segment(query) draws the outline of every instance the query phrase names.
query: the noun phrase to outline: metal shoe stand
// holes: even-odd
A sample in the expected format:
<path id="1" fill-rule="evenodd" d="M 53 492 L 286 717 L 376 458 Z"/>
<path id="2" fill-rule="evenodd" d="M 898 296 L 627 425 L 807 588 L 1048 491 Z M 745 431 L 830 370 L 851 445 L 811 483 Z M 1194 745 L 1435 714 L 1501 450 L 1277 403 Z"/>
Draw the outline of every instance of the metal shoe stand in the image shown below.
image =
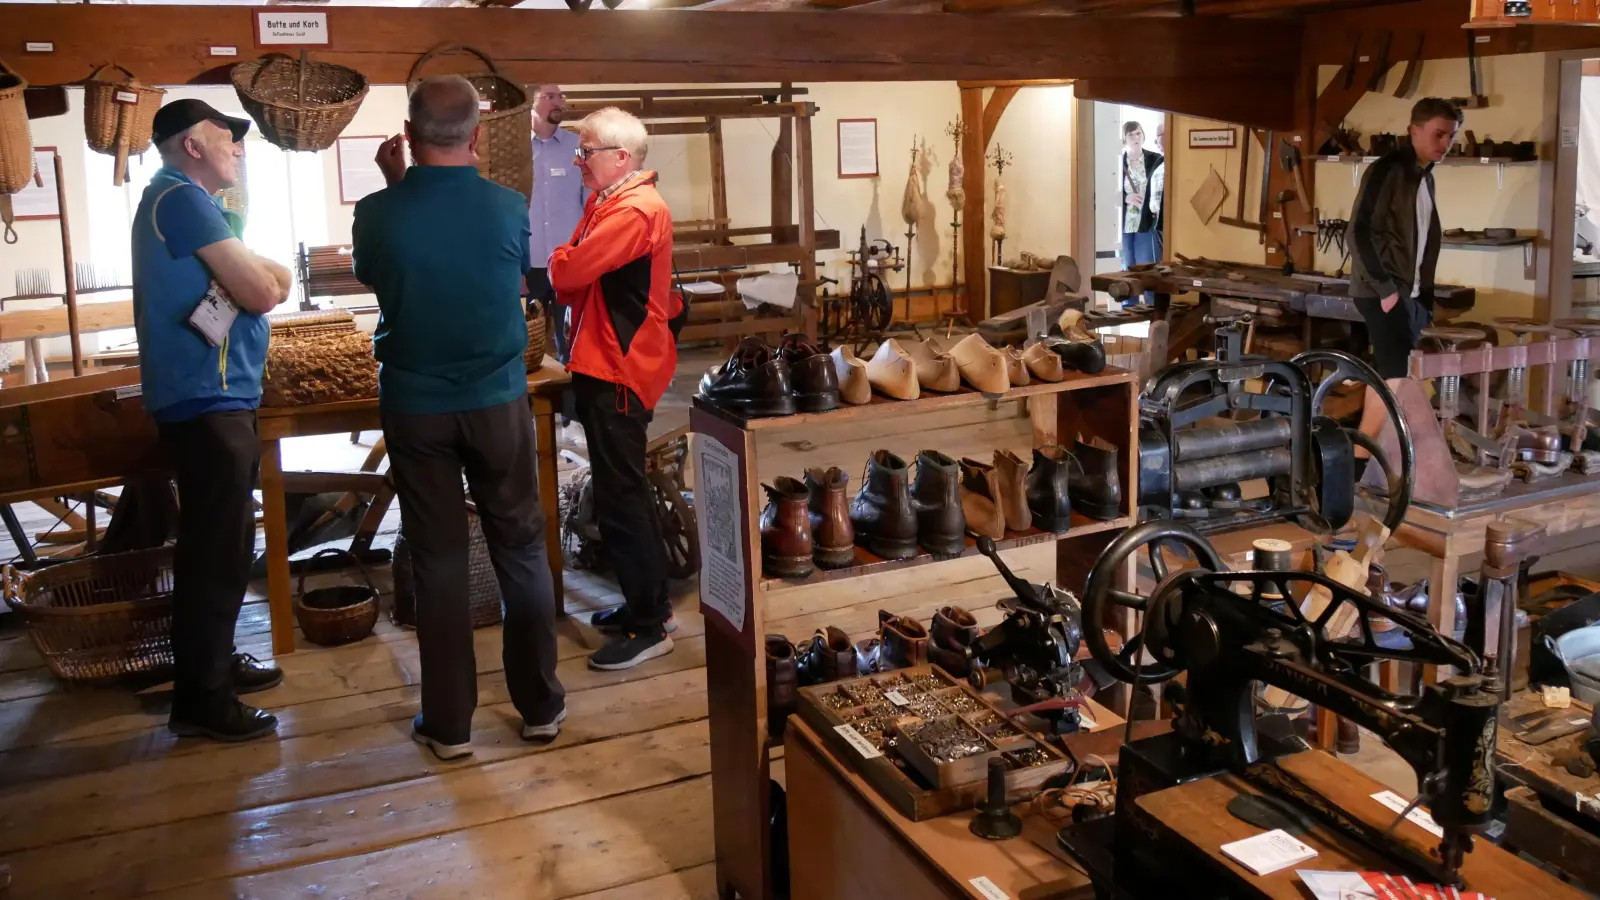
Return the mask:
<path id="1" fill-rule="evenodd" d="M 816 572 L 801 580 L 762 576 L 759 518 L 764 504 L 760 484 L 784 473 L 759 457 L 804 451 L 806 466 L 839 466 L 851 472 L 853 492 L 867 453 L 859 450 L 868 441 L 903 454 L 916 453 L 922 440 L 935 450 L 965 431 L 968 443 L 995 419 L 945 429 L 928 416 L 968 407 L 1011 408 L 1030 419 L 1033 446 L 1071 445 L 1076 437 L 1099 437 L 1118 447 L 1123 490 L 1123 516 L 1102 522 L 1075 514 L 1073 528 L 1060 534 L 1031 529 L 995 543 L 1003 549 L 1054 541 L 1058 545 L 1056 583 L 1077 591 L 1104 547 L 1135 520 L 1138 382 L 1135 373 L 1109 368 L 1095 376 L 1071 373 L 1065 382 L 1025 385 L 993 398 L 971 390 L 899 402 L 875 396 L 871 403 L 828 412 L 746 420 L 696 399 L 690 417 L 701 547 L 701 607 L 704 614 L 717 873 L 720 897 L 763 900 L 784 894 L 772 885 L 768 754 L 782 742 L 768 740 L 764 635 L 799 587 L 941 562 L 926 553 L 907 560 L 883 560 L 857 547 L 857 566 Z M 838 427 L 872 422 L 869 441 L 859 431 L 836 442 Z M 1131 637 L 1135 624 L 1130 618 L 1103 624 Z M 970 536 L 963 557 L 978 553 Z"/>

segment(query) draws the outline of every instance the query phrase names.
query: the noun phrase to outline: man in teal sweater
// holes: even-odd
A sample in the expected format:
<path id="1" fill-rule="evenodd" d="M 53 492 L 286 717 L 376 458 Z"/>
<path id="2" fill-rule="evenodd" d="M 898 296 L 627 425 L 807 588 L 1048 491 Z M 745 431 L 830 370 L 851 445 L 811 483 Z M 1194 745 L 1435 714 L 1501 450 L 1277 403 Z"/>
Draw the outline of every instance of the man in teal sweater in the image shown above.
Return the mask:
<path id="1" fill-rule="evenodd" d="M 384 142 L 376 159 L 390 186 L 358 202 L 353 225 L 353 260 L 356 277 L 374 290 L 381 310 L 373 347 L 379 363 L 380 414 L 402 513 L 402 532 L 411 550 L 417 597 L 417 630 L 422 672 L 421 711 L 413 720 L 414 738 L 444 760 L 470 754 L 471 721 L 477 698 L 476 669 L 468 599 L 468 527 L 462 487 L 463 470 L 478 511 L 504 603 L 503 660 L 510 695 L 523 720 L 521 734 L 527 740 L 552 740 L 565 716 L 564 692 L 556 676 L 555 602 L 535 477 L 534 439 L 523 358 L 527 337 L 521 297 L 522 276 L 529 268 L 527 202 L 519 193 L 483 179 L 475 169 L 479 97 L 469 82 L 457 75 L 426 79 L 412 92 L 405 134 Z M 416 165 L 404 165 L 407 141 Z"/>

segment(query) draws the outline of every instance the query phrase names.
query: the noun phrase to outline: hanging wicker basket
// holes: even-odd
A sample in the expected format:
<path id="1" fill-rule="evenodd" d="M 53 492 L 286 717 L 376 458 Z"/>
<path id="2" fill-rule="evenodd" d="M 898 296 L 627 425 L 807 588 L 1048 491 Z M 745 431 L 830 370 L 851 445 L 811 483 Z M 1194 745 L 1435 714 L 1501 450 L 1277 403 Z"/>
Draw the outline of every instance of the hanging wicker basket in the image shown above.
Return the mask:
<path id="1" fill-rule="evenodd" d="M 330 148 L 353 119 L 368 91 L 368 80 L 359 72 L 339 65 L 311 61 L 303 50 L 298 60 L 283 54 L 271 54 L 236 65 L 232 72 L 232 79 L 243 108 L 257 124 L 265 140 L 283 149 L 294 151 L 318 151 Z"/>
<path id="2" fill-rule="evenodd" d="M 438 54 L 459 50 L 476 55 L 490 71 L 463 75 L 479 93 L 481 134 L 477 145 L 478 169 L 484 177 L 531 197 L 533 178 L 531 129 L 533 100 L 524 87 L 502 74 L 492 59 L 480 50 L 463 44 L 445 44 L 424 53 L 412 67 L 408 80 L 413 90 L 421 78 L 419 72 L 427 61 Z"/>
<path id="3" fill-rule="evenodd" d="M 84 120 L 88 147 L 97 152 L 115 155 L 114 185 L 120 186 L 126 181 L 128 156 L 143 153 L 151 143 L 154 117 L 161 104 L 166 90 L 141 84 L 129 70 L 113 62 L 97 67 L 84 84 L 85 97 Z M 121 78 L 100 77 L 109 68 L 123 73 Z"/>
<path id="4" fill-rule="evenodd" d="M 24 95 L 28 82 L 10 68 L 0 59 L 0 194 L 13 194 L 22 190 L 33 177 L 35 166 L 31 136 Z"/>

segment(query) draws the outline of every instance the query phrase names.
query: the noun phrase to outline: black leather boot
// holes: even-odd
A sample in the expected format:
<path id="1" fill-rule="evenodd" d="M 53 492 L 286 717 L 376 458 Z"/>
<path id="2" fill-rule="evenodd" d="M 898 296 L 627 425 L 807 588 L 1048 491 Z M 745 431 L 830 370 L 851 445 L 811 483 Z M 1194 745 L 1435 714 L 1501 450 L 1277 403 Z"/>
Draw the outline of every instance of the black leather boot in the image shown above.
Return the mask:
<path id="1" fill-rule="evenodd" d="M 1099 437 L 1091 437 L 1086 441 L 1080 437 L 1075 443 L 1072 454 L 1077 464 L 1072 467 L 1069 482 L 1072 508 L 1095 519 L 1108 520 L 1116 518 L 1122 514 L 1122 495 L 1117 449 Z"/>
<path id="2" fill-rule="evenodd" d="M 904 559 L 916 556 L 919 516 L 912 502 L 907 464 L 900 458 L 887 450 L 877 450 L 869 459 L 866 476 L 850 507 L 850 519 L 854 532 L 855 542 L 875 554 L 886 559 Z"/>
<path id="3" fill-rule="evenodd" d="M 1060 356 L 1065 367 L 1088 374 L 1098 374 L 1106 367 L 1106 356 L 1104 346 L 1097 334 L 1082 326 L 1081 314 L 1069 309 L 1062 316 L 1053 333 L 1040 342 Z"/>
<path id="4" fill-rule="evenodd" d="M 1054 445 L 1034 449 L 1032 466 L 1026 478 L 1027 499 L 1034 527 L 1047 531 L 1066 532 L 1071 526 L 1071 506 L 1069 484 L 1069 464 L 1072 458 L 1063 448 Z"/>
<path id="5" fill-rule="evenodd" d="M 960 471 L 957 462 L 939 451 L 923 450 L 917 457 L 915 480 L 911 491 L 918 524 L 918 541 L 925 550 L 935 555 L 958 555 L 965 550 L 966 523 L 959 495 Z"/>

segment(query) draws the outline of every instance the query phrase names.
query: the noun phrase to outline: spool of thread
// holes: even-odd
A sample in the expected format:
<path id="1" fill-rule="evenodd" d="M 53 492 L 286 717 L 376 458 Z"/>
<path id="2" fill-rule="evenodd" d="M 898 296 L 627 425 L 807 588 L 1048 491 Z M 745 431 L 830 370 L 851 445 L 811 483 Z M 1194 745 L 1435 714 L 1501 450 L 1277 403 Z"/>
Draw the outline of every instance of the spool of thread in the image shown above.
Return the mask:
<path id="1" fill-rule="evenodd" d="M 1285 572 L 1292 568 L 1293 547 L 1289 542 L 1277 539 L 1264 538 L 1252 541 L 1252 566 L 1258 571 Z M 1274 586 L 1269 585 L 1263 588 L 1262 599 L 1271 600 L 1284 600 L 1283 594 Z"/>

